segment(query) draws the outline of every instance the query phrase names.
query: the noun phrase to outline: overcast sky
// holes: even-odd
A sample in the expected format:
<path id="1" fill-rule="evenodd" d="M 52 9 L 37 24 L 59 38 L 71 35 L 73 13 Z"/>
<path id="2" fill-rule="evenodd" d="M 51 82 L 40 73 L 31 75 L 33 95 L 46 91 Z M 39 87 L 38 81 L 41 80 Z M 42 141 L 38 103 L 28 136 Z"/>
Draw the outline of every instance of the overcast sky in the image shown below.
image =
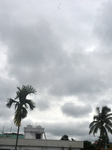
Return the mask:
<path id="1" fill-rule="evenodd" d="M 37 91 L 37 95 L 29 96 L 36 103 L 36 107 L 34 111 L 29 111 L 26 119 L 22 120 L 21 133 L 23 133 L 24 127 L 29 124 L 34 125 L 32 126 L 40 125 L 45 128 L 46 135 L 48 139 L 60 139 L 65 134 L 69 136 L 69 139 L 73 138 L 76 140 L 96 140 L 98 136 L 89 135 L 89 125 L 92 120 L 95 113 L 95 108 L 107 105 L 110 108 L 112 108 L 112 0 L 37 0 L 4 0 L 0 2 L 0 102 L 1 106 L 0 111 L 0 131 L 2 131 L 4 125 L 4 132 L 10 132 L 10 128 L 12 127 L 12 132 L 16 132 L 17 128 L 13 123 L 14 107 L 10 109 L 6 108 L 6 102 L 8 98 L 15 98 L 16 94 L 17 86 L 28 85 L 32 85 Z M 110 141 L 112 141 L 112 136 L 110 135 Z"/>

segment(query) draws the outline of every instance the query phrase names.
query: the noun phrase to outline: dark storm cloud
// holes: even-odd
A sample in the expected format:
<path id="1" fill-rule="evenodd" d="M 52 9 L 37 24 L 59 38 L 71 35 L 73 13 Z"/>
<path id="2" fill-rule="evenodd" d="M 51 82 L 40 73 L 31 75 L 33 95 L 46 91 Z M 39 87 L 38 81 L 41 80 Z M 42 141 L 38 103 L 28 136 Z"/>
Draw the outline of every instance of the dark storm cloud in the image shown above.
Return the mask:
<path id="1" fill-rule="evenodd" d="M 81 105 L 76 105 L 76 104 L 72 102 L 67 102 L 69 103 L 65 103 L 61 108 L 62 112 L 66 115 L 70 117 L 72 117 L 77 118 L 86 116 L 87 117 L 90 112 L 91 114 L 92 110 L 92 109 L 90 105 L 80 106 Z"/>

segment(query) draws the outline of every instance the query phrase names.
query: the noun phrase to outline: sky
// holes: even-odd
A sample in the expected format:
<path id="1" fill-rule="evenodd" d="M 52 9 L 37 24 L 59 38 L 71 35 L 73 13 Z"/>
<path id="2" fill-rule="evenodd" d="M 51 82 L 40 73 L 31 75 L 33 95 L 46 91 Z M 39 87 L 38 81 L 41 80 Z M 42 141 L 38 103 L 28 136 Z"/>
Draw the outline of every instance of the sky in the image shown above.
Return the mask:
<path id="1" fill-rule="evenodd" d="M 92 122 L 96 107 L 108 106 L 112 110 L 112 53 L 112 0 L 55 0 L 57 1 L 49 0 L 9 0 L 0 1 L 0 103 L 1 107 L 0 112 L 0 132 L 2 133 L 4 127 L 4 132 L 16 132 L 17 128 L 14 124 L 13 120 L 14 116 L 14 106 L 10 110 L 6 106 L 7 98 L 15 98 L 17 89 L 17 87 L 22 87 L 22 85 L 32 85 L 37 91 L 37 95 L 30 95 L 28 98 L 32 99 L 36 104 L 36 108 L 32 111 L 28 110 L 28 115 L 22 122 L 20 133 L 24 133 L 24 127 L 28 125 L 38 126 L 39 125 L 46 129 L 45 131 L 47 139 L 55 139 L 59 140 L 64 134 L 68 135 L 70 140 L 73 138 L 78 141 L 83 141 L 85 140 L 94 141 L 99 137 L 98 133 L 94 138 L 93 134 L 89 135 L 89 124 Z M 112 137 L 109 133 L 110 141 L 112 141 Z"/>

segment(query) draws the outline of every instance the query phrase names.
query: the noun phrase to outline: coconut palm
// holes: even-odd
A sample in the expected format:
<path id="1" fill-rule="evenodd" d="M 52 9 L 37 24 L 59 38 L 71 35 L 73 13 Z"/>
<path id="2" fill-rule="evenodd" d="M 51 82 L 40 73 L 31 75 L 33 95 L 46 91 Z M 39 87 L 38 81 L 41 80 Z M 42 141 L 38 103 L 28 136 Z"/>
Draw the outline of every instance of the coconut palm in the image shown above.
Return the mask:
<path id="1" fill-rule="evenodd" d="M 112 135 L 112 128 L 111 130 L 112 126 L 112 113 L 108 113 L 112 110 L 106 106 L 103 106 L 101 112 L 98 106 L 96 109 L 97 113 L 93 118 L 93 120 L 90 124 L 89 127 L 90 129 L 89 134 L 93 133 L 94 136 L 98 131 L 100 132 L 99 141 L 101 141 L 102 137 L 106 137 L 104 138 L 109 139 L 108 134 L 109 131 Z"/>
<path id="2" fill-rule="evenodd" d="M 28 99 L 27 100 L 27 95 L 31 94 L 35 94 L 36 92 L 36 90 L 30 85 L 27 86 L 23 85 L 22 88 L 18 87 L 16 88 L 19 90 L 17 90 L 15 99 L 9 98 L 6 105 L 9 109 L 14 103 L 15 110 L 14 121 L 14 123 L 17 127 L 18 125 L 17 135 L 15 149 L 16 150 L 17 148 L 18 139 L 19 131 L 21 124 L 21 120 L 25 118 L 27 115 L 28 111 L 27 110 L 29 106 L 30 110 L 33 110 L 35 108 L 35 104 L 32 100 Z"/>
<path id="3" fill-rule="evenodd" d="M 104 136 L 105 137 L 99 137 L 98 141 L 97 142 L 97 146 L 100 147 L 105 147 L 105 144 L 106 146 L 109 142 L 109 138 Z"/>

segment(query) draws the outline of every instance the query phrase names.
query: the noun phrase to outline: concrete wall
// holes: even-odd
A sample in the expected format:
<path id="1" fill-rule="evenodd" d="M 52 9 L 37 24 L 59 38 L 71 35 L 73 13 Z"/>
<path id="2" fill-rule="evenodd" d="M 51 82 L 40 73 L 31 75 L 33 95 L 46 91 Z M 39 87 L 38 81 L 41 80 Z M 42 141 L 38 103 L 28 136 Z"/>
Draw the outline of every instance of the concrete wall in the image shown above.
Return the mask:
<path id="1" fill-rule="evenodd" d="M 53 140 L 39 140 L 35 139 L 37 140 L 29 139 L 19 139 L 18 144 L 18 150 L 68 150 L 71 146 L 72 150 L 83 148 L 83 141 L 69 141 Z M 0 149 L 10 149 L 10 150 L 14 149 L 15 143 L 16 143 L 16 139 L 10 139 L 4 138 L 0 138 Z"/>
<path id="2" fill-rule="evenodd" d="M 26 132 L 25 135 L 25 139 L 36 139 L 36 134 L 34 133 Z"/>
<path id="3" fill-rule="evenodd" d="M 44 131 L 44 130 L 45 129 L 40 126 L 34 127 L 31 125 L 27 125 L 27 127 L 24 127 L 25 139 L 36 139 L 36 134 L 40 134 L 41 135 L 40 139 L 42 139 Z"/>

